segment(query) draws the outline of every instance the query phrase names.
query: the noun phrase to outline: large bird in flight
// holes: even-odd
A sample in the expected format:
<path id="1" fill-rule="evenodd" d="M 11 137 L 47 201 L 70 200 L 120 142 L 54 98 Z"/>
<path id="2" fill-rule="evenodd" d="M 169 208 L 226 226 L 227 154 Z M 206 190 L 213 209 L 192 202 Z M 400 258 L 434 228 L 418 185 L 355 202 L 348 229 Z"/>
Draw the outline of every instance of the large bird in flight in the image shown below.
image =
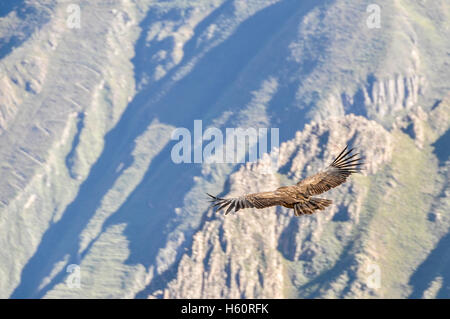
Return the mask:
<path id="1" fill-rule="evenodd" d="M 235 198 L 221 198 L 208 194 L 214 207 L 218 207 L 218 210 L 227 208 L 225 214 L 229 213 L 234 209 L 235 212 L 247 208 L 255 208 L 260 209 L 273 206 L 282 206 L 293 209 L 296 216 L 307 214 L 312 214 L 317 210 L 322 210 L 332 204 L 331 200 L 315 197 L 314 196 L 325 192 L 344 183 L 350 174 L 360 172 L 362 163 L 358 154 L 352 154 L 353 149 L 348 150 L 348 145 L 342 151 L 326 169 L 314 175 L 308 177 L 291 186 L 286 186 L 280 187 L 274 191 L 254 193 Z"/>

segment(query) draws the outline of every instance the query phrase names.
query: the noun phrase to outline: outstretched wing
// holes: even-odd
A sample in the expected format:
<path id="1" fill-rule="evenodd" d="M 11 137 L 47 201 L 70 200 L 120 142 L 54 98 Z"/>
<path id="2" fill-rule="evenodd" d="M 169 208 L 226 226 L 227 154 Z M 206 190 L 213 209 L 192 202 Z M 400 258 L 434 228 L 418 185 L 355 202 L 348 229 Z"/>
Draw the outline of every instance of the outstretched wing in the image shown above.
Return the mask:
<path id="1" fill-rule="evenodd" d="M 211 202 L 213 203 L 212 207 L 218 207 L 217 211 L 227 208 L 225 215 L 232 211 L 234 207 L 235 212 L 245 208 L 256 208 L 260 209 L 264 208 L 278 205 L 281 203 L 279 195 L 275 192 L 262 192 L 258 193 L 249 194 L 236 198 L 221 198 L 208 194 L 207 195 L 211 197 Z"/>
<path id="2" fill-rule="evenodd" d="M 304 179 L 297 183 L 297 187 L 300 188 L 300 192 L 308 196 L 320 194 L 340 185 L 346 181 L 347 177 L 354 173 L 360 172 L 362 163 L 360 157 L 356 157 L 360 154 L 351 154 L 353 149 L 348 150 L 348 145 L 344 149 L 328 167 L 323 171 Z"/>

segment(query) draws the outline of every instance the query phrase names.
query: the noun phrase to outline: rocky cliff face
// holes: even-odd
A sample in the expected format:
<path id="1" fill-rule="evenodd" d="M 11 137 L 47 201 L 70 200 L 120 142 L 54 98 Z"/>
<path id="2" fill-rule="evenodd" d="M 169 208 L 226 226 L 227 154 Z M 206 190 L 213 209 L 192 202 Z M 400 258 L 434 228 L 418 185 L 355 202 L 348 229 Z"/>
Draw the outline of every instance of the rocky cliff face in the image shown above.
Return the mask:
<path id="1" fill-rule="evenodd" d="M 208 210 L 187 251 L 173 270 L 168 287 L 151 292 L 150 297 L 179 298 L 279 298 L 300 296 L 305 297 L 385 297 L 389 295 L 386 287 L 392 285 L 403 285 L 398 296 L 406 297 L 408 293 L 408 283 L 384 274 L 390 271 L 384 263 L 385 259 L 392 258 L 376 247 L 386 245 L 398 253 L 410 255 L 423 255 L 424 245 L 431 249 L 439 236 L 409 233 L 403 238 L 396 233 L 399 224 L 409 223 L 404 228 L 425 227 L 422 232 L 443 227 L 430 222 L 433 218 L 425 213 L 431 210 L 446 211 L 449 201 L 432 192 L 431 199 L 424 194 L 413 202 L 397 203 L 399 189 L 424 187 L 421 183 L 405 185 L 404 175 L 416 175 L 429 174 L 430 170 L 420 165 L 434 166 L 432 175 L 437 175 L 436 161 L 423 153 L 424 143 L 422 131 L 429 129 L 428 123 L 419 124 L 419 118 L 426 115 L 419 109 L 417 114 L 412 114 L 405 120 L 414 123 L 411 138 L 397 127 L 389 131 L 373 121 L 353 115 L 331 119 L 325 122 L 308 124 L 295 138 L 282 144 L 280 148 L 280 169 L 276 172 L 268 173 L 271 164 L 269 156 L 255 164 L 243 166 L 230 176 L 230 188 L 224 195 L 232 197 L 245 193 L 270 190 L 286 184 L 292 184 L 322 168 L 323 164 L 332 161 L 332 154 L 337 154 L 342 141 L 352 142 L 368 160 L 362 176 L 356 176 L 341 188 L 332 191 L 325 197 L 333 199 L 333 206 L 325 212 L 305 218 L 295 217 L 292 211 L 284 208 L 242 211 L 234 215 L 224 216 Z M 383 218 L 395 236 L 386 239 L 368 230 L 381 229 L 377 224 Z M 412 172 L 400 167 L 399 159 L 414 162 L 424 156 L 428 163 L 411 163 Z M 403 267 L 407 273 L 402 276 L 406 280 L 418 265 L 400 264 L 393 265 L 398 271 Z M 384 288 L 372 285 L 373 269 L 380 270 Z M 441 105 L 431 113 L 432 118 L 448 106 Z M 424 202 L 424 210 L 411 210 L 419 202 Z M 445 182 L 437 187 L 447 189 Z M 440 223 L 449 222 L 446 216 Z M 400 210 L 403 216 L 395 216 Z M 420 153 L 419 157 L 408 157 Z"/>
<path id="2" fill-rule="evenodd" d="M 62 2 L 42 0 L 23 0 L 0 5 L 0 241 L 0 297 L 115 297 L 119 298 L 244 297 L 448 297 L 449 276 L 447 255 L 449 239 L 449 141 L 450 43 L 448 39 L 450 9 L 446 1 L 378 1 L 381 27 L 368 27 L 370 1 L 296 1 L 292 0 L 168 1 L 127 0 Z M 225 217 L 210 210 L 204 192 L 229 196 L 293 183 L 325 166 L 346 142 L 357 147 L 368 160 L 365 172 L 325 195 L 335 203 L 321 214 L 296 219 L 288 209 L 249 210 Z M 190 128 L 200 118 L 204 127 L 280 128 L 279 166 L 274 171 L 268 156 L 252 164 L 175 164 L 171 159 L 171 132 L 178 127 Z M 67 285 L 69 264 L 80 266 L 81 287 L 74 289 Z"/>
<path id="3" fill-rule="evenodd" d="M 191 251 L 184 254 L 176 270 L 176 276 L 162 293 L 164 297 L 211 298 L 227 297 L 232 298 L 280 298 L 289 296 L 292 284 L 288 268 L 289 262 L 302 264 L 303 270 L 294 275 L 310 279 L 328 264 L 334 264 L 338 256 L 333 256 L 336 252 L 329 244 L 321 245 L 322 240 L 332 238 L 343 246 L 354 239 L 352 232 L 360 223 L 360 213 L 368 190 L 354 181 L 327 196 L 334 199 L 334 206 L 324 213 L 308 218 L 299 218 L 294 216 L 292 210 L 277 208 L 243 211 L 235 215 L 223 216 L 209 210 L 202 224 L 193 237 Z M 304 174 L 310 174 L 322 168 L 323 161 L 332 162 L 332 154 L 337 154 L 342 142 L 352 140 L 371 162 L 367 167 L 366 174 L 375 174 L 380 167 L 391 160 L 393 148 L 392 137 L 383 127 L 362 117 L 351 115 L 325 122 L 309 124 L 291 140 L 281 144 L 279 156 L 280 168 L 278 172 L 267 173 L 270 169 L 270 156 L 255 164 L 243 166 L 230 176 L 230 189 L 226 196 L 237 196 L 244 193 L 272 190 L 286 183 L 294 183 L 300 180 Z M 329 229 L 329 223 L 339 219 L 341 226 L 336 230 Z"/>

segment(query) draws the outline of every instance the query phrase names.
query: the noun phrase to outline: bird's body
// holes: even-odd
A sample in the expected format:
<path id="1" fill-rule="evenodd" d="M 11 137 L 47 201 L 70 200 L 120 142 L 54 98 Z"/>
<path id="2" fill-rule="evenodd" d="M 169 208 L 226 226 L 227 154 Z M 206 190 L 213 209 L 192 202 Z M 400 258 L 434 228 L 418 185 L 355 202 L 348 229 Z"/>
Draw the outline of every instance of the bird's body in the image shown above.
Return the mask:
<path id="1" fill-rule="evenodd" d="M 207 194 L 212 198 L 213 206 L 219 210 L 227 208 L 225 215 L 234 209 L 235 212 L 245 208 L 255 208 L 260 209 L 273 206 L 282 206 L 288 208 L 293 209 L 296 216 L 313 213 L 317 210 L 322 210 L 332 204 L 331 200 L 319 198 L 314 196 L 327 191 L 334 187 L 338 186 L 346 181 L 347 177 L 353 173 L 359 172 L 362 164 L 361 158 L 355 158 L 358 154 L 351 155 L 352 149 L 347 152 L 347 146 L 325 170 L 304 179 L 294 185 L 288 186 L 283 186 L 273 191 L 255 193 L 249 194 L 236 198 L 221 198 Z"/>

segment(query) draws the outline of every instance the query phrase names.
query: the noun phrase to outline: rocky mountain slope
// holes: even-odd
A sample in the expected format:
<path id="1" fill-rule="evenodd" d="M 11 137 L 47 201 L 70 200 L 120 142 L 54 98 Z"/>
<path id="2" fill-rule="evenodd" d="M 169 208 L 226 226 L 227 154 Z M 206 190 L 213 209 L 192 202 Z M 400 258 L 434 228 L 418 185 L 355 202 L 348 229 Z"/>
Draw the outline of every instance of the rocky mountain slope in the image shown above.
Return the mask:
<path id="1" fill-rule="evenodd" d="M 450 42 L 450 5 L 445 1 L 329 1 L 263 0 L 160 1 L 142 0 L 85 1 L 25 0 L 0 4 L 0 246 L 0 297 L 29 298 L 181 298 L 185 297 L 300 298 L 376 297 L 449 298 L 449 210 Z M 319 214 L 298 219 L 287 209 L 275 208 L 223 216 L 210 210 L 204 192 L 229 196 L 249 191 L 258 191 L 292 183 L 324 166 L 347 143 L 354 145 L 369 159 L 365 172 L 327 195 L 335 204 Z M 171 132 L 178 127 L 193 129 L 194 120 L 202 119 L 204 127 L 280 128 L 279 168 L 271 171 L 268 156 L 249 164 L 175 164 L 171 159 Z M 68 265 L 79 265 L 80 287 L 70 287 Z M 368 25 L 374 3 L 380 14 L 380 28 Z"/>

